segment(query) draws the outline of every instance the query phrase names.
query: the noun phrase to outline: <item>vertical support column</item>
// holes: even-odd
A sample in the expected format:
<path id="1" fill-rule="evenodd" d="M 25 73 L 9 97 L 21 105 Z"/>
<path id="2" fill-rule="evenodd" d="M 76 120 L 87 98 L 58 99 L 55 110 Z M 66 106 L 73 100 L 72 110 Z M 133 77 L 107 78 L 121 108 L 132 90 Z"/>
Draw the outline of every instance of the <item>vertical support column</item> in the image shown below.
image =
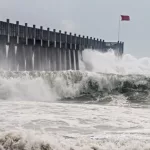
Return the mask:
<path id="1" fill-rule="evenodd" d="M 20 31 L 19 26 L 19 21 L 16 21 L 17 31 L 17 48 L 15 48 L 15 53 L 16 65 L 16 69 L 18 70 L 19 65 L 18 58 L 19 60 L 18 55 L 18 51 L 20 42 L 19 33 L 19 29 Z"/>
<path id="2" fill-rule="evenodd" d="M 52 41 L 53 43 L 52 47 L 48 50 L 50 50 L 50 70 L 53 71 L 55 70 L 55 51 L 54 46 L 55 48 L 55 43 L 56 42 Z M 52 31 L 55 32 L 55 29 Z M 51 34 L 50 36 L 52 36 Z"/>
<path id="3" fill-rule="evenodd" d="M 16 43 L 14 49 L 14 67 L 13 65 L 14 70 L 17 70 L 18 65 L 17 58 L 17 53 L 19 42 L 20 42 L 19 37 L 19 21 L 16 21 Z"/>
<path id="4" fill-rule="evenodd" d="M 39 70 L 38 63 L 38 55 L 37 50 L 38 52 L 38 47 L 36 47 L 36 38 L 35 40 L 36 34 L 36 27 L 37 26 L 33 25 L 33 34 L 32 32 L 33 36 L 32 34 L 33 40 L 33 48 L 32 46 L 34 57 L 34 70 L 37 71 Z M 37 48 L 37 49 L 36 50 L 36 48 Z"/>
<path id="5" fill-rule="evenodd" d="M 46 51 L 44 47 L 43 46 L 43 28 L 41 25 L 40 30 L 40 58 L 41 66 L 40 70 L 43 71 L 45 70 L 46 62 Z"/>
<path id="6" fill-rule="evenodd" d="M 20 26 L 17 27 L 19 27 L 18 31 L 19 29 L 19 43 L 17 47 L 17 57 L 16 55 L 17 63 L 17 70 L 21 71 L 25 71 L 25 40 L 23 36 L 24 34 L 25 36 L 26 32 L 25 28 L 21 30 L 24 30 L 22 31 L 23 33 L 21 37 L 20 34 Z"/>
<path id="7" fill-rule="evenodd" d="M 97 39 L 95 37 L 94 42 L 94 49 L 97 50 Z"/>
<path id="8" fill-rule="evenodd" d="M 118 41 L 118 46 L 117 51 L 117 55 L 120 56 L 121 43 L 121 42 Z"/>
<path id="9" fill-rule="evenodd" d="M 97 49 L 99 52 L 99 42 L 100 42 L 98 37 L 97 40 Z"/>
<path id="10" fill-rule="evenodd" d="M 16 70 L 15 61 L 16 63 L 15 58 L 16 60 L 15 55 L 15 47 L 17 43 L 16 34 L 16 33 L 15 31 L 14 35 L 13 37 L 12 35 L 10 39 L 10 33 L 11 35 L 10 31 L 15 30 L 15 26 L 13 26 L 15 25 L 11 26 L 12 30 L 10 30 L 10 26 L 9 19 L 7 19 L 7 44 L 9 45 L 8 54 L 8 64 L 9 70 L 15 71 Z"/>
<path id="11" fill-rule="evenodd" d="M 74 34 L 74 38 L 75 42 L 74 40 L 75 46 L 75 51 L 77 48 L 77 39 L 76 34 Z"/>
<path id="12" fill-rule="evenodd" d="M 90 37 L 90 49 L 92 49 L 92 37 Z"/>
<path id="13" fill-rule="evenodd" d="M 66 58 L 66 70 L 70 70 L 70 59 L 68 45 L 67 36 L 67 32 L 65 32 L 65 44 Z"/>
<path id="14" fill-rule="evenodd" d="M 75 65 L 74 63 L 75 67 L 75 71 L 77 67 L 77 63 L 76 65 L 77 61 L 76 63 L 76 57 L 77 45 L 77 37 L 75 33 L 74 36 L 74 57 Z"/>
<path id="15" fill-rule="evenodd" d="M 77 43 L 78 45 L 77 49 L 81 50 L 81 36 L 79 34 Z"/>
<path id="16" fill-rule="evenodd" d="M 96 44 L 96 50 L 98 50 L 98 45 L 99 39 L 97 37 Z"/>
<path id="17" fill-rule="evenodd" d="M 87 39 L 86 45 L 86 49 L 90 48 L 89 47 L 89 40 L 87 35 L 86 41 Z"/>
<path id="18" fill-rule="evenodd" d="M 101 39 L 97 39 L 97 49 L 100 53 L 101 51 Z"/>
<path id="19" fill-rule="evenodd" d="M 124 42 L 122 42 L 122 49 L 121 53 L 122 51 L 121 55 L 123 55 L 124 51 Z"/>
<path id="20" fill-rule="evenodd" d="M 103 41 L 102 39 L 102 51 L 105 52 L 106 52 L 105 43 L 104 39 Z"/>
<path id="21" fill-rule="evenodd" d="M 48 53 L 48 41 L 44 39 L 46 38 L 43 37 L 43 45 L 45 53 L 45 61 L 44 70 L 47 71 L 49 70 L 49 66 Z"/>
<path id="22" fill-rule="evenodd" d="M 97 42 L 95 37 L 94 40 L 94 48 L 96 51 L 96 42 Z"/>
<path id="23" fill-rule="evenodd" d="M 119 42 L 119 48 L 118 51 L 120 57 L 121 54 L 122 46 L 122 42 Z"/>
<path id="24" fill-rule="evenodd" d="M 34 60 L 34 70 L 38 71 L 39 70 L 39 66 L 38 53 L 39 49 L 37 45 L 36 47 L 36 27 L 37 26 L 33 25 L 33 46 Z"/>
<path id="25" fill-rule="evenodd" d="M 85 36 L 83 36 L 82 39 L 82 52 L 85 48 L 86 46 L 85 43 L 85 39 L 86 41 Z"/>
<path id="26" fill-rule="evenodd" d="M 78 52 L 80 50 L 80 45 L 79 45 L 79 49 L 75 49 L 75 63 L 76 63 L 76 70 L 79 70 L 79 54 L 78 53 L 80 53 Z M 76 36 L 75 36 L 75 46 L 77 41 L 76 41 Z M 79 35 L 79 39 L 81 43 L 81 40 L 80 40 L 80 35 Z M 76 46 L 75 47 L 76 47 Z"/>
<path id="27" fill-rule="evenodd" d="M 119 53 L 120 58 L 122 54 L 122 42 L 120 42 Z"/>
<path id="28" fill-rule="evenodd" d="M 33 25 L 33 45 L 34 59 L 34 70 L 38 71 L 41 70 L 41 63 L 40 54 L 41 42 L 40 45 L 37 41 L 36 43 L 36 27 L 37 26 Z"/>
<path id="29" fill-rule="evenodd" d="M 6 22 L 7 24 L 7 28 L 6 32 L 7 36 L 6 45 L 6 60 L 5 61 L 6 67 L 9 71 L 11 69 L 9 65 L 11 64 L 10 61 L 10 57 L 12 56 L 9 55 L 10 51 L 10 45 L 9 47 L 10 41 L 10 28 L 9 19 L 7 19 Z"/>
<path id="30" fill-rule="evenodd" d="M 25 45 L 28 45 L 28 25 L 29 24 L 25 23 Z"/>
<path id="31" fill-rule="evenodd" d="M 82 52 L 85 48 L 85 36 L 83 36 L 82 39 Z"/>
<path id="32" fill-rule="evenodd" d="M 98 44 L 98 51 L 101 51 L 101 39 L 99 39 Z"/>
<path id="33" fill-rule="evenodd" d="M 99 42 L 100 42 L 98 38 L 97 39 L 97 49 L 99 52 Z"/>
<path id="34" fill-rule="evenodd" d="M 114 52 L 116 56 L 119 56 L 120 48 L 120 42 L 118 41 L 115 47 L 115 51 Z"/>
<path id="35" fill-rule="evenodd" d="M 12 62 L 12 70 L 15 70 L 16 72 L 17 68 L 17 57 L 16 59 L 17 51 L 17 47 L 19 43 L 19 21 L 16 21 L 16 25 L 14 26 L 15 30 L 16 31 L 14 36 L 16 37 L 12 37 L 13 41 L 14 41 L 13 45 L 12 49 L 13 47 L 12 51 L 13 55 Z"/>
<path id="36" fill-rule="evenodd" d="M 92 42 L 92 49 L 96 50 L 95 49 L 95 37 Z"/>
<path id="37" fill-rule="evenodd" d="M 62 43 L 62 37 L 61 36 L 62 34 L 60 29 L 59 34 L 59 47 L 58 51 L 59 65 L 59 69 L 60 71 L 62 67 L 61 66 L 61 57 Z"/>
<path id="38" fill-rule="evenodd" d="M 66 57 L 66 52 L 65 47 L 66 49 L 65 45 L 66 47 L 66 42 L 62 43 L 61 44 L 61 70 L 65 70 L 66 68 L 66 62 L 65 57 L 66 59 L 65 55 Z M 62 35 L 61 33 L 60 37 L 61 36 Z M 65 38 L 63 37 L 61 37 L 61 38 Z M 64 41 L 64 39 L 61 40 Z"/>
<path id="39" fill-rule="evenodd" d="M 43 27 L 41 25 L 40 30 L 40 42 L 41 44 L 39 45 L 43 46 Z"/>
<path id="40" fill-rule="evenodd" d="M 10 26 L 9 19 L 6 20 L 7 24 L 7 43 L 10 43 Z"/>
<path id="41" fill-rule="evenodd" d="M 79 53 L 82 49 L 82 44 L 81 35 L 79 35 Z"/>
<path id="42" fill-rule="evenodd" d="M 99 45 L 99 49 L 101 53 L 102 51 L 102 40 L 100 38 Z"/>
<path id="43" fill-rule="evenodd" d="M 33 64 L 34 66 L 32 58 L 33 56 L 32 46 L 28 44 L 28 25 L 29 24 L 25 23 L 25 57 L 26 67 L 26 71 L 32 71 L 33 69 Z"/>
<path id="44" fill-rule="evenodd" d="M 56 55 L 56 29 L 53 29 L 54 36 L 54 40 L 53 43 L 54 41 L 54 46 L 52 50 L 52 54 L 53 66 L 53 71 L 56 71 L 56 58 L 57 60 Z"/>
<path id="45" fill-rule="evenodd" d="M 59 71 L 60 69 L 60 57 L 61 43 L 61 30 L 59 30 L 59 43 L 58 41 L 59 45 L 57 49 L 56 47 L 56 70 Z M 56 43 L 56 45 L 57 45 L 57 44 Z"/>
<path id="46" fill-rule="evenodd" d="M 83 36 L 80 43 L 81 43 L 81 47 L 80 51 L 81 59 L 83 62 L 83 57 L 82 53 L 85 48 L 85 36 Z"/>
<path id="47" fill-rule="evenodd" d="M 50 51 L 51 53 L 50 44 L 50 30 L 51 29 L 47 28 L 47 42 L 48 40 L 47 45 L 48 43 L 47 48 L 48 46 L 47 51 L 47 68 L 49 72 L 51 69 L 50 64 L 51 66 L 50 62 L 50 58 L 51 54 Z"/>
<path id="48" fill-rule="evenodd" d="M 104 52 L 103 47 L 103 40 L 101 38 L 101 52 Z"/>
<path id="49" fill-rule="evenodd" d="M 17 44 L 19 44 L 19 21 L 16 21 L 16 25 L 17 29 L 16 28 L 17 32 L 16 34 L 17 38 Z"/>
<path id="50" fill-rule="evenodd" d="M 7 39 L 7 35 L 0 35 L 0 69 L 5 69 L 6 70 L 7 68 L 6 65 L 7 67 L 6 62 L 6 47 Z M 6 26 L 5 28 L 2 22 L 0 22 L 1 34 L 2 32 L 3 34 L 6 29 Z"/>
<path id="51" fill-rule="evenodd" d="M 33 44 L 35 47 L 36 43 L 36 25 L 33 25 Z"/>
<path id="52" fill-rule="evenodd" d="M 74 61 L 74 50 L 72 48 L 72 35 L 71 32 L 69 38 L 70 36 L 70 52 L 71 56 L 70 54 L 71 62 L 71 69 L 74 70 L 75 70 Z"/>

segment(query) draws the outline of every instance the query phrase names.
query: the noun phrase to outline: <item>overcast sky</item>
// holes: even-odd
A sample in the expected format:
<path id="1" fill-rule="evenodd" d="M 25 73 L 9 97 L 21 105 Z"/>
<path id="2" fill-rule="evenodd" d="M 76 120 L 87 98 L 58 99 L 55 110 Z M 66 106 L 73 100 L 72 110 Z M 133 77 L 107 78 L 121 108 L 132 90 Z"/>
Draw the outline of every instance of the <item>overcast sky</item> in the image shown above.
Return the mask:
<path id="1" fill-rule="evenodd" d="M 42 25 L 47 28 L 48 27 L 58 30 L 61 29 L 64 31 L 71 32 L 87 36 L 90 36 L 103 39 L 107 41 L 117 41 L 118 29 L 119 15 L 130 15 L 132 21 L 128 22 L 121 22 L 121 31 L 120 40 L 125 41 L 125 53 L 129 53 L 138 57 L 144 57 L 142 56 L 150 57 L 150 4 L 150 0 L 0 0 L 0 20 L 4 20 L 8 17 L 14 23 L 16 20 L 20 21 L 20 24 L 24 24 L 26 22 L 31 25 L 35 24 L 38 26 Z"/>

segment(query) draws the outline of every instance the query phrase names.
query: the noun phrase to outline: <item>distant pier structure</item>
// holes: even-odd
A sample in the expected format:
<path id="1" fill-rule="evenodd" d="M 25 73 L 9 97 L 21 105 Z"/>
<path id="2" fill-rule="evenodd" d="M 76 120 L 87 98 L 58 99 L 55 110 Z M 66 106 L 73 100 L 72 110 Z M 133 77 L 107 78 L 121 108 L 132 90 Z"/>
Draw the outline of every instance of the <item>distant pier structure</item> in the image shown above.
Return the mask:
<path id="1" fill-rule="evenodd" d="M 79 56 L 84 49 L 90 49 L 97 50 L 101 52 L 107 52 L 111 47 L 115 51 L 118 56 L 122 55 L 123 53 L 124 42 L 106 42 L 102 39 L 98 39 L 86 36 L 83 36 L 65 32 L 63 34 L 60 29 L 57 33 L 55 29 L 51 30 L 48 27 L 46 31 L 42 26 L 40 28 L 36 28 L 36 25 L 32 25 L 34 26 L 30 28 L 26 22 L 25 25 L 20 25 L 18 20 L 16 23 L 10 23 L 9 18 L 5 21 L 0 21 L 0 69 L 8 70 L 13 71 L 52 71 L 75 70 L 79 70 Z"/>

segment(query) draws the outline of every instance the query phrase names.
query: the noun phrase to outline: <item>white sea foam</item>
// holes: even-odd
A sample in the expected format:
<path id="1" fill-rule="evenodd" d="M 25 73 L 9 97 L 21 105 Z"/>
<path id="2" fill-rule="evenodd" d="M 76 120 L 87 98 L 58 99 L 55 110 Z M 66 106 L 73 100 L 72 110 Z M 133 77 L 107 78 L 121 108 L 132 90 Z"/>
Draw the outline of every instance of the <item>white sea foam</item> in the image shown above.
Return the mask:
<path id="1" fill-rule="evenodd" d="M 2 150 L 6 149 L 19 150 L 28 149 L 28 150 L 32 149 L 47 150 L 72 150 L 70 149 L 79 150 L 93 150 L 94 148 L 98 150 L 105 149 L 120 150 L 149 149 L 149 145 L 150 139 L 149 135 L 150 133 L 149 122 L 150 124 L 149 113 L 150 113 L 149 109 L 138 109 L 122 107 L 110 106 L 87 105 L 73 104 L 52 103 L 40 102 L 35 102 L 15 101 L 12 103 L 8 101 L 1 101 L 0 118 L 1 122 L 0 127 L 0 147 Z"/>

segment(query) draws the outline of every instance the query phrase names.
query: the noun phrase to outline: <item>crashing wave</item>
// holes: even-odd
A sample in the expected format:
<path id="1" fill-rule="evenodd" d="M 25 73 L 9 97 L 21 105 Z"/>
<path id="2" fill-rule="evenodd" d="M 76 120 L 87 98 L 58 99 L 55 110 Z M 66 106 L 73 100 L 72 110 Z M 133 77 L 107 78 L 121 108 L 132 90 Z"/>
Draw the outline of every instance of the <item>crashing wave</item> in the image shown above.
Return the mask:
<path id="1" fill-rule="evenodd" d="M 33 100 L 37 98 L 38 99 L 42 99 L 46 100 L 53 99 L 62 99 L 60 100 L 69 99 L 74 99 L 79 98 L 79 100 L 84 99 L 93 100 L 97 100 L 100 102 L 111 101 L 111 97 L 114 96 L 123 95 L 127 100 L 131 102 L 142 103 L 149 103 L 150 78 L 143 75 L 124 75 L 109 74 L 78 71 L 74 71 L 52 72 L 12 72 L 6 71 L 8 72 L 0 71 L 0 98 L 3 99 L 14 98 L 19 97 Z"/>

